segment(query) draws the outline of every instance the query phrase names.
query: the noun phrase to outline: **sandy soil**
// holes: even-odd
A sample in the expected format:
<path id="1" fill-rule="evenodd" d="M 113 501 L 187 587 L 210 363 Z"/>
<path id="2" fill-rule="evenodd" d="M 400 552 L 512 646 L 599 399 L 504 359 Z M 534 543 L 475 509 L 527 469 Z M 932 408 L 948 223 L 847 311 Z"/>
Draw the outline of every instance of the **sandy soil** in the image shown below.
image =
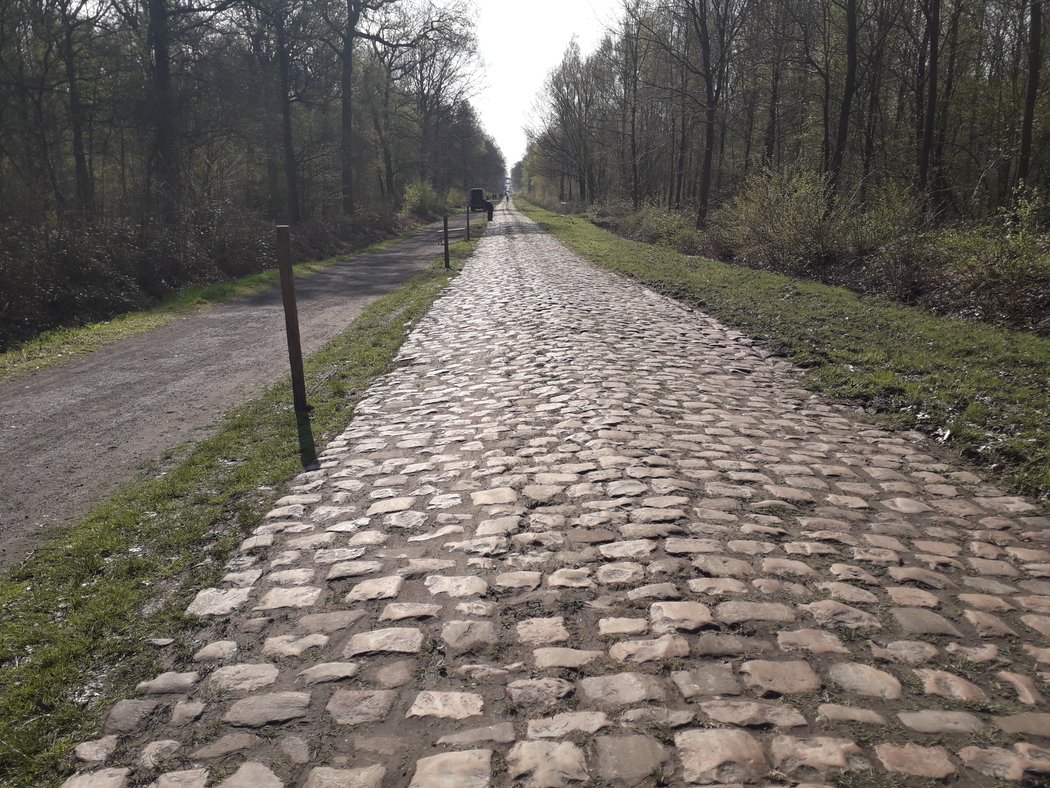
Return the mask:
<path id="1" fill-rule="evenodd" d="M 280 292 L 276 289 L 175 322 L 63 365 L 0 384 L 0 570 L 18 563 L 33 549 L 175 445 L 209 435 L 222 414 L 289 371 Z M 296 283 L 303 353 L 308 355 L 340 332 L 373 301 L 390 292 L 435 259 L 441 251 L 432 231 L 423 231 L 399 245 L 328 268 Z"/>

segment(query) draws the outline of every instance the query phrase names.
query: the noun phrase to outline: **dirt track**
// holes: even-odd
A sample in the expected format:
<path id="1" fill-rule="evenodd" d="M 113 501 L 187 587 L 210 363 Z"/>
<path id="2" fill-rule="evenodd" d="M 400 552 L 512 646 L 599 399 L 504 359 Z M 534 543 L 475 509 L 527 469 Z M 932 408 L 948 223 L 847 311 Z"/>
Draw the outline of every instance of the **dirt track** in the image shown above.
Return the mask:
<path id="1" fill-rule="evenodd" d="M 43 541 L 54 528 L 70 522 L 170 447 L 208 435 L 222 413 L 285 374 L 288 368 L 280 293 L 277 289 L 175 322 L 63 365 L 0 385 L 0 569 L 12 566 Z M 308 355 L 337 334 L 371 302 L 388 293 L 440 255 L 431 231 L 423 231 L 402 244 L 328 268 L 296 283 L 303 350 Z"/>

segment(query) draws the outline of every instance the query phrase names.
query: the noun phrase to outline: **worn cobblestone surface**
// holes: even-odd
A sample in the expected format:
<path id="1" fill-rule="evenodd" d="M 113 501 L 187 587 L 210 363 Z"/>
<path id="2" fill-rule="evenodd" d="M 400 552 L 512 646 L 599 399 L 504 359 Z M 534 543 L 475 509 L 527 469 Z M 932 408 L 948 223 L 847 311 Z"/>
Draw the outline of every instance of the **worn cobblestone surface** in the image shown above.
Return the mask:
<path id="1" fill-rule="evenodd" d="M 100 737 L 77 748 L 78 772 L 66 786 L 401 786 L 742 784 L 979 785 L 1050 779 L 1050 519 L 1031 502 L 1005 494 L 940 456 L 916 435 L 887 433 L 801 389 L 791 367 L 715 321 L 584 263 L 514 212 L 499 213 L 469 266 L 405 343 L 397 370 L 376 382 L 347 431 L 325 449 L 321 470 L 303 474 L 232 560 L 222 588 L 202 590 L 188 611 L 201 620 L 190 664 L 174 664 L 111 711 Z"/>

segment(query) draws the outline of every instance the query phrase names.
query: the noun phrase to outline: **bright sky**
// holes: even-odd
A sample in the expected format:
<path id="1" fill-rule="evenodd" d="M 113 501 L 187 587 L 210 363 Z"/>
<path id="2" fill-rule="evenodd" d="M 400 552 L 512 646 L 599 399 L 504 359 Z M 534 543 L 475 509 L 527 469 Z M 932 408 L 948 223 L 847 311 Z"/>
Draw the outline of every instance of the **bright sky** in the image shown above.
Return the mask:
<path id="1" fill-rule="evenodd" d="M 486 65 L 482 89 L 473 101 L 487 132 L 494 137 L 506 158 L 508 169 L 523 157 L 527 145 L 523 127 L 528 121 L 536 95 L 541 91 L 546 76 L 560 61 L 572 37 L 576 35 L 584 55 L 594 51 L 606 28 L 614 23 L 622 0 L 480 0 L 477 4 L 477 33 L 481 55 Z"/>

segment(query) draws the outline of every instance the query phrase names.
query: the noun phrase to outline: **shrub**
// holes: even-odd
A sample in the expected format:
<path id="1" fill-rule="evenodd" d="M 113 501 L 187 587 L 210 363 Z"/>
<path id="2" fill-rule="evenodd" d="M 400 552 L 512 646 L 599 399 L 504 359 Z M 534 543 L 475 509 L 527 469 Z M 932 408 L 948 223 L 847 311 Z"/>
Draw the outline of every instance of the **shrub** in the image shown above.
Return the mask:
<path id="1" fill-rule="evenodd" d="M 1038 227 L 1042 201 L 1035 195 L 1018 199 L 1013 210 L 1005 211 L 988 224 L 931 228 L 918 232 L 903 227 L 873 251 L 860 251 L 855 271 L 842 273 L 841 283 L 863 291 L 884 294 L 902 302 L 922 306 L 935 312 L 1045 333 L 1050 332 L 1050 238 Z M 889 226 L 908 221 L 907 205 L 901 205 L 903 218 L 890 221 Z"/>
<path id="2" fill-rule="evenodd" d="M 923 216 L 923 208 L 917 194 L 907 185 L 892 183 L 875 187 L 862 204 L 855 197 L 851 199 L 840 229 L 847 234 L 845 238 L 850 246 L 851 257 L 862 257 L 895 243 L 908 242 L 913 238 Z"/>
<path id="3" fill-rule="evenodd" d="M 767 170 L 749 177 L 738 192 L 712 217 L 711 232 L 715 241 L 735 257 L 745 258 L 748 263 L 805 275 L 837 258 L 843 250 L 842 206 L 835 206 L 829 201 L 827 176 L 796 168 L 783 168 L 775 170 Z"/>
<path id="4" fill-rule="evenodd" d="M 962 304 L 966 315 L 978 319 L 1022 328 L 1050 330 L 1050 237 L 1040 231 L 1039 216 L 1043 209 L 1041 197 L 1037 193 L 1030 192 L 1018 196 L 1013 209 L 1001 212 L 994 223 L 983 227 L 951 229 L 929 235 L 925 254 L 937 259 L 945 285 L 930 299 L 941 309 L 952 303 Z"/>
<path id="5" fill-rule="evenodd" d="M 432 219 L 444 213 L 444 206 L 429 182 L 417 180 L 411 183 L 406 187 L 402 205 L 402 213 L 407 216 L 414 216 L 424 219 Z"/>
<path id="6" fill-rule="evenodd" d="M 46 330 L 108 319 L 123 312 L 144 308 L 189 285 L 207 284 L 272 268 L 276 263 L 273 223 L 220 203 L 199 206 L 174 226 L 94 222 L 54 222 L 34 226 L 11 223 L 0 240 L 0 347 L 5 349 Z M 347 248 L 363 246 L 398 233 L 405 222 L 388 213 L 362 210 L 351 219 L 306 221 L 292 229 L 293 255 L 296 260 L 324 258 Z"/>
<path id="7" fill-rule="evenodd" d="M 150 299 L 140 284 L 136 233 L 127 225 L 49 224 L 35 227 L 12 226 L 0 246 L 0 281 L 4 282 L 3 297 L 0 301 L 0 348 L 6 348 L 43 330 L 60 325 L 101 319 L 145 305 Z"/>
<path id="8" fill-rule="evenodd" d="M 1046 202 L 1039 193 L 1029 189 L 1015 196 L 1012 207 L 987 224 L 919 229 L 923 216 L 922 203 L 908 185 L 888 183 L 872 189 L 862 202 L 858 193 L 831 195 L 826 177 L 793 167 L 753 174 L 713 216 L 706 234 L 695 230 L 691 216 L 650 206 L 633 213 L 622 203 L 606 203 L 592 208 L 591 221 L 635 240 L 668 246 L 687 254 L 702 254 L 843 286 L 865 294 L 880 295 L 938 312 L 1050 335 L 1050 237 L 1042 227 L 1049 217 Z"/>
<path id="9" fill-rule="evenodd" d="M 619 232 L 633 239 L 669 247 L 686 254 L 699 254 L 704 246 L 705 239 L 695 226 L 695 219 L 693 215 L 654 206 L 647 206 L 639 211 L 604 220 L 615 224 Z"/>
<path id="10" fill-rule="evenodd" d="M 273 225 L 230 205 L 210 206 L 195 219 L 200 223 L 199 247 L 195 256 L 200 260 L 194 278 L 210 276 L 228 278 L 235 278 L 259 271 L 276 264 Z"/>
<path id="11" fill-rule="evenodd" d="M 616 224 L 633 213 L 631 203 L 625 200 L 616 198 L 611 198 L 602 202 L 594 204 L 591 208 L 591 215 L 597 220 L 595 223 L 600 225 L 602 221 L 609 221 Z"/>
<path id="12" fill-rule="evenodd" d="M 447 190 L 444 202 L 445 210 L 453 208 L 466 208 L 468 201 L 467 196 L 463 190 L 456 187 L 452 187 Z"/>

